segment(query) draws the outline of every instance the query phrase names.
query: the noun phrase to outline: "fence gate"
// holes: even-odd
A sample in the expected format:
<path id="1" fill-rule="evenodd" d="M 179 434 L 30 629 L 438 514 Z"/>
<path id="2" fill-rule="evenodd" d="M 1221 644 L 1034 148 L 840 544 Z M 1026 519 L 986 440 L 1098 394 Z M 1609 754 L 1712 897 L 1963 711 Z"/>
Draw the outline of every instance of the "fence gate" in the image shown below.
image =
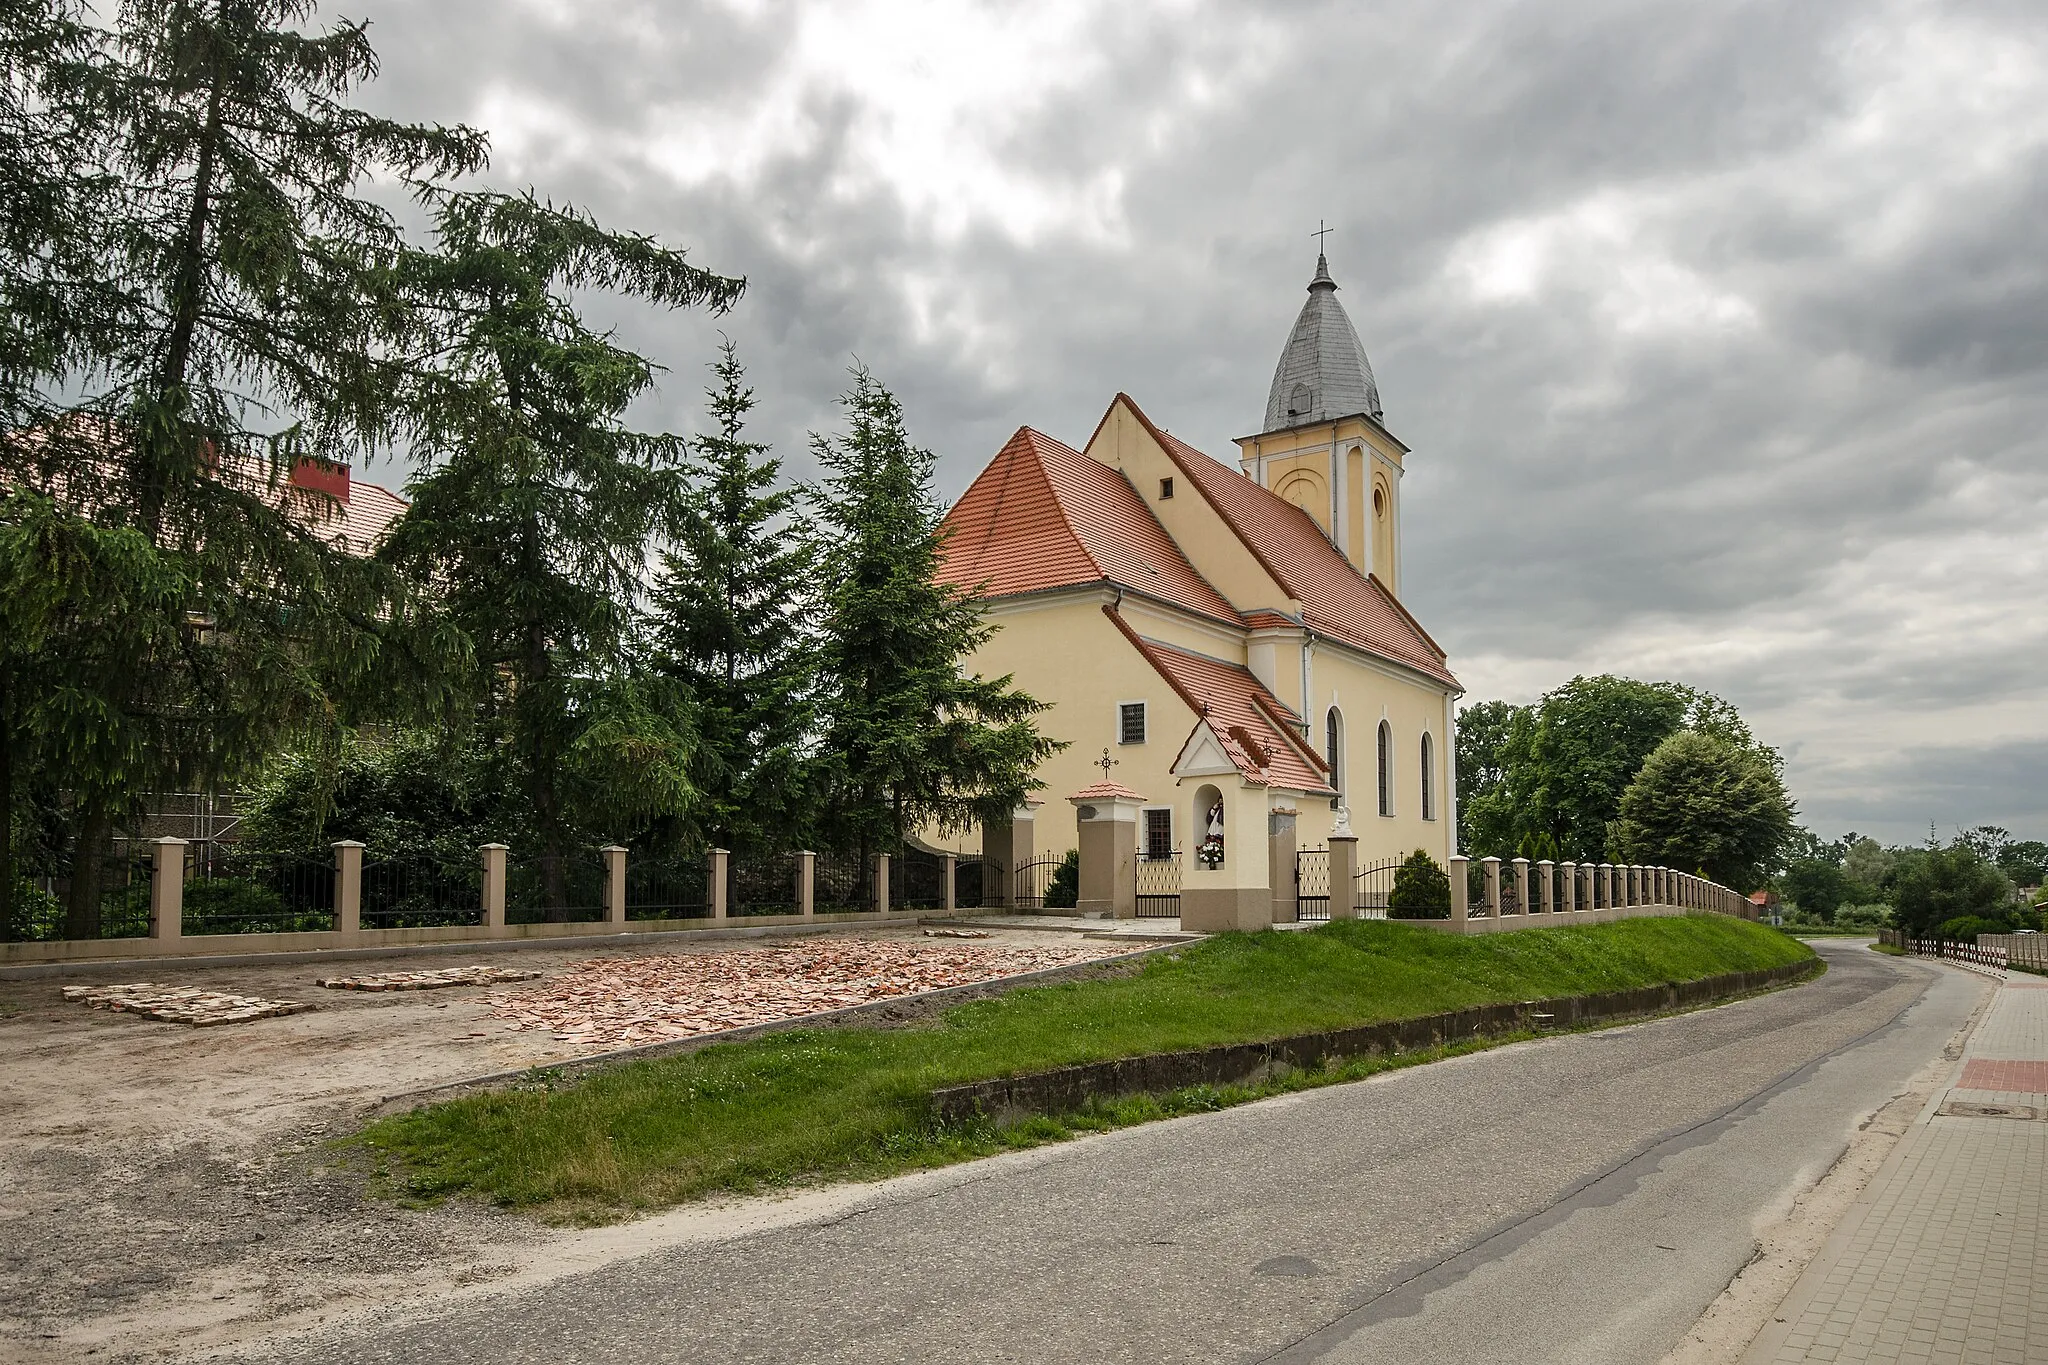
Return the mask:
<path id="1" fill-rule="evenodd" d="M 1328 849 L 1324 847 L 1297 851 L 1295 863 L 1295 886 L 1298 921 L 1328 921 L 1331 916 L 1331 897 L 1329 855 Z"/>
<path id="2" fill-rule="evenodd" d="M 1181 866 L 1179 850 L 1173 850 L 1168 856 L 1159 858 L 1139 857 L 1134 864 L 1136 915 L 1140 918 L 1176 918 L 1180 917 Z"/>
<path id="3" fill-rule="evenodd" d="M 1387 918 L 1389 901 L 1396 874 L 1401 864 L 1399 859 L 1364 866 L 1354 877 L 1357 884 L 1356 902 L 1361 918 Z"/>
<path id="4" fill-rule="evenodd" d="M 891 859 L 890 907 L 923 910 L 941 909 L 945 902 L 945 865 L 943 857 L 920 848 L 905 846 Z"/>
<path id="5" fill-rule="evenodd" d="M 979 909 L 985 906 L 985 886 L 990 886 L 989 864 L 979 858 L 959 858 L 955 865 L 955 906 L 960 909 Z"/>
<path id="6" fill-rule="evenodd" d="M 1046 895 L 1054 873 L 1064 858 L 1046 855 L 1019 865 L 1015 872 L 1013 905 L 1015 909 L 1035 911 L 1043 909 Z"/>

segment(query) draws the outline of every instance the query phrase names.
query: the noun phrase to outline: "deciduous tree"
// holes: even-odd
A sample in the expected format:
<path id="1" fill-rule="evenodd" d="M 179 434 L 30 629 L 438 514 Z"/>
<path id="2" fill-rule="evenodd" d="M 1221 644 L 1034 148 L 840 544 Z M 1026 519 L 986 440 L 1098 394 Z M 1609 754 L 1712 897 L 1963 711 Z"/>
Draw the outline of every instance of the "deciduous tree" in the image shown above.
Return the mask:
<path id="1" fill-rule="evenodd" d="M 1775 768 L 1754 752 L 1718 735 L 1683 729 L 1659 744 L 1624 792 L 1610 841 L 1621 860 L 1703 870 L 1709 877 L 1746 893 L 1762 884 L 1775 858 L 1792 832 L 1794 811 Z"/>

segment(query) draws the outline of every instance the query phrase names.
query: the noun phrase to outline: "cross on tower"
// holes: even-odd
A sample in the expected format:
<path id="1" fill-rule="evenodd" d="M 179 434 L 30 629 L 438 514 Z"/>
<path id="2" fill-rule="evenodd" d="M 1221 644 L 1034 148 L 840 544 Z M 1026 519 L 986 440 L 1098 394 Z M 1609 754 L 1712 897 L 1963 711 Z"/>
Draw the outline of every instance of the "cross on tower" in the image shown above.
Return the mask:
<path id="1" fill-rule="evenodd" d="M 1324 220 L 1319 219 L 1319 228 L 1317 232 L 1311 234 L 1318 242 L 1319 255 L 1323 254 L 1325 245 L 1324 239 L 1334 230 L 1329 228 L 1324 224 Z"/>
<path id="2" fill-rule="evenodd" d="M 1102 752 L 1102 757 L 1098 760 L 1093 761 L 1092 765 L 1103 768 L 1106 783 L 1109 779 L 1110 769 L 1119 765 L 1120 761 L 1111 757 L 1109 749 L 1105 747 Z"/>

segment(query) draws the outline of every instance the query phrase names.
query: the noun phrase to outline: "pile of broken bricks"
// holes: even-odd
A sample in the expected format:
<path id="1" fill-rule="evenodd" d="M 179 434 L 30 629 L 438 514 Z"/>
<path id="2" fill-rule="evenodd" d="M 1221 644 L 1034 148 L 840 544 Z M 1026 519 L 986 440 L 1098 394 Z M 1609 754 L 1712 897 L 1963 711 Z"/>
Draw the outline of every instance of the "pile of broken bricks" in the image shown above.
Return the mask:
<path id="1" fill-rule="evenodd" d="M 67 986 L 62 989 L 65 999 L 108 1010 L 135 1014 L 146 1018 L 201 1027 L 243 1022 L 298 1013 L 314 1008 L 308 1003 L 265 999 L 191 987 L 178 987 L 154 982 L 103 986 Z"/>
<path id="2" fill-rule="evenodd" d="M 1128 946 L 1094 942 L 1068 945 L 960 944 L 837 938 L 712 953 L 591 959 L 559 975 L 540 988 L 487 996 L 488 1009 L 512 1030 L 545 1030 L 558 1042 L 596 1050 L 624 1048 L 779 1021 L 953 986 L 967 985 L 1126 953 Z"/>
<path id="3" fill-rule="evenodd" d="M 426 990 L 465 986 L 503 984 L 538 979 L 542 974 L 536 971 L 489 966 L 469 966 L 390 972 L 317 979 L 315 984 L 330 989 L 374 992 Z"/>

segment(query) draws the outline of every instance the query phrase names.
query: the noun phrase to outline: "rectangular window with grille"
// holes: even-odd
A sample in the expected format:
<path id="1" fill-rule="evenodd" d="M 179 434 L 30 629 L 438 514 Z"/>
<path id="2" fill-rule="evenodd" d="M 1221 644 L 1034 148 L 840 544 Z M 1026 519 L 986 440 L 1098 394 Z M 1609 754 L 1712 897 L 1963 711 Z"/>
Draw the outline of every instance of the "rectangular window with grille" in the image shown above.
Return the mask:
<path id="1" fill-rule="evenodd" d="M 1146 743 L 1146 702 L 1119 703 L 1119 720 L 1118 743 L 1126 745 Z"/>
<path id="2" fill-rule="evenodd" d="M 1144 857 L 1148 860 L 1166 860 L 1171 858 L 1173 853 L 1172 832 L 1172 810 L 1168 808 L 1152 808 L 1144 811 Z"/>

